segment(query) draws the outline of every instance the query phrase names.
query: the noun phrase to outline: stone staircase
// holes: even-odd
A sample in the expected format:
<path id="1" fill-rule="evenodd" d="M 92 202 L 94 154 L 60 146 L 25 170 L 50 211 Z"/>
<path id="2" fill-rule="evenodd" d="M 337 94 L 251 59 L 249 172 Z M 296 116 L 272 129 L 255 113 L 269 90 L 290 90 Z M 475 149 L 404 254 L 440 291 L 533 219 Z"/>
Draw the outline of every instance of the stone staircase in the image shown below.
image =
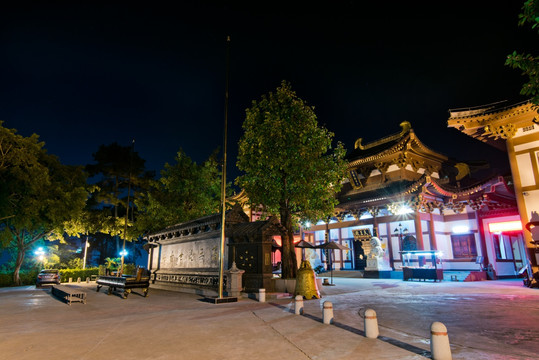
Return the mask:
<path id="1" fill-rule="evenodd" d="M 444 281 L 466 281 L 466 280 L 470 275 L 471 271 L 448 271 L 444 270 Z"/>

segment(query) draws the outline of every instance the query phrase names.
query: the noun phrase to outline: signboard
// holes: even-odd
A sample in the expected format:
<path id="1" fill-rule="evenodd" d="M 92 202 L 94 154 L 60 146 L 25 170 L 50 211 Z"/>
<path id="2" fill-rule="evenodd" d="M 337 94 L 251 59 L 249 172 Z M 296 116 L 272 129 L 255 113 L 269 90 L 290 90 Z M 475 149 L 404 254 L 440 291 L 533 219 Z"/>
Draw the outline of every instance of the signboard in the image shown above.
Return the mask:
<path id="1" fill-rule="evenodd" d="M 354 240 L 370 240 L 370 239 L 372 236 L 369 228 L 365 228 L 363 229 L 357 229 L 352 231 L 354 238 Z"/>

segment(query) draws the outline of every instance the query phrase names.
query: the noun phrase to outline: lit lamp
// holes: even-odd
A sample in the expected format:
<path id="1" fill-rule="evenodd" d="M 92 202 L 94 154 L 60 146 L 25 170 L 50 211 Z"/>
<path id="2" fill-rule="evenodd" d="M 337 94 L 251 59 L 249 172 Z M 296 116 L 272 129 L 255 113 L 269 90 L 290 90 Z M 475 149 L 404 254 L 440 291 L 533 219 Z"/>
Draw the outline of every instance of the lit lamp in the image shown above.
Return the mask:
<path id="1" fill-rule="evenodd" d="M 399 242 L 401 250 L 406 250 L 404 249 L 403 248 L 403 237 L 408 231 L 408 229 L 403 227 L 401 223 L 400 222 L 398 226 L 394 231 L 394 233 L 398 233 Z"/>
<path id="2" fill-rule="evenodd" d="M 37 257 L 38 261 L 42 263 L 42 267 L 44 267 L 45 253 L 45 252 L 42 247 L 39 247 L 38 249 L 34 251 L 34 253 Z"/>
<path id="3" fill-rule="evenodd" d="M 88 241 L 88 236 L 86 239 L 84 255 L 83 264 L 83 269 L 85 269 L 87 256 L 87 250 L 89 246 L 90 248 L 90 245 Z"/>
<path id="4" fill-rule="evenodd" d="M 126 249 L 124 248 L 120 251 L 119 255 L 121 256 L 121 264 L 120 268 L 117 273 L 117 276 L 122 277 L 124 268 L 124 259 L 127 255 L 128 253 Z"/>

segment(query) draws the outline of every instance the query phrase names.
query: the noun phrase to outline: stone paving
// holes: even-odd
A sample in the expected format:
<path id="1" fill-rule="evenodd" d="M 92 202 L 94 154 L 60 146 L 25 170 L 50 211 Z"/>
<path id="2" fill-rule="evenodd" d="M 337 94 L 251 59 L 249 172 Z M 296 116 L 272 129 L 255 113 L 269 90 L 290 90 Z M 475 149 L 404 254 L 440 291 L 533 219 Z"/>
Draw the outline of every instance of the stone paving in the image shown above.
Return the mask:
<path id="1" fill-rule="evenodd" d="M 432 321 L 440 321 L 447 325 L 454 359 L 536 359 L 539 328 L 539 289 L 525 289 L 519 281 L 496 281 L 469 283 L 404 282 L 400 280 L 334 278 L 335 287 L 323 287 L 324 299 L 305 301 L 305 315 L 293 315 L 292 299 L 270 297 L 265 304 L 245 297 L 240 302 L 216 305 L 204 302 L 200 296 L 151 289 L 147 298 L 132 293 L 127 299 L 95 291 L 95 283 L 70 284 L 87 291 L 87 304 L 74 303 L 70 306 L 53 297 L 48 289 L 37 289 L 32 286 L 0 289 L 0 359 L 204 359 L 387 359 L 426 359 L 430 357 L 429 326 Z M 368 307 L 375 309 L 379 318 L 380 336 L 377 340 L 364 337 L 363 321 L 357 312 Z M 328 300 L 334 303 L 335 325 L 322 324 L 322 303 Z"/>

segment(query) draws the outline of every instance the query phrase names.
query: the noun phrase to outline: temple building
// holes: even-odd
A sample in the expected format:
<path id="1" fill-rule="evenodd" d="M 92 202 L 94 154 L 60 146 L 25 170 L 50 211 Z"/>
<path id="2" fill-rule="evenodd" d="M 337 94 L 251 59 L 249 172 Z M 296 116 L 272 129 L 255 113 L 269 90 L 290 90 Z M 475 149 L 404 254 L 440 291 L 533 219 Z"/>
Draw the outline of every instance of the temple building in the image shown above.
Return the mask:
<path id="1" fill-rule="evenodd" d="M 334 250 L 296 249 L 298 260 L 306 258 L 314 269 L 363 270 L 364 277 L 416 278 L 442 280 L 444 271 L 465 271 L 469 279 L 477 276 L 486 279 L 517 277 L 530 260 L 536 266 L 535 247 L 529 244 L 530 234 L 523 225 L 539 222 L 536 210 L 539 204 L 539 131 L 537 127 L 537 113 L 528 102 L 503 109 L 487 107 L 450 112 L 449 126 L 498 147 L 507 146 L 512 174 L 476 172 L 477 165 L 455 161 L 427 146 L 417 136 L 409 122 L 402 122 L 400 131 L 365 145 L 360 137 L 347 155 L 348 165 L 346 178 L 336 196 L 339 202 L 332 217 L 300 229 L 293 242 L 304 240 L 316 245 L 337 241 L 341 246 Z M 220 224 L 216 215 L 166 228 L 147 237 L 150 250 L 149 263 L 154 275 L 152 286 L 161 288 L 199 291 L 214 290 L 217 274 L 215 249 L 219 239 L 218 230 Z M 251 205 L 244 191 L 226 200 L 236 204 L 227 216 L 227 266 L 235 261 L 238 268 L 245 271 L 243 286 L 247 289 L 272 288 L 272 279 L 279 269 L 281 237 L 285 232 L 276 219 L 267 219 L 263 207 Z"/>
<path id="2" fill-rule="evenodd" d="M 403 122 L 399 132 L 368 144 L 363 144 L 362 139 L 357 140 L 353 149 L 347 156 L 349 162 L 346 181 L 338 195 L 339 203 L 334 217 L 311 226 L 304 234 L 306 240 L 318 245 L 326 241 L 334 241 L 351 249 L 334 251 L 334 269 L 365 270 L 370 249 L 367 239 L 376 234 L 384 251 L 381 270 L 375 276 L 388 277 L 405 267 L 430 268 L 476 271 L 488 268 L 492 277 L 514 277 L 525 262 L 525 247 L 522 229 L 499 234 L 499 228 L 520 221 L 515 194 L 507 179 L 500 175 L 477 180 L 470 177 L 470 166 L 464 163 L 457 163 L 428 147 L 417 137 L 409 122 Z M 324 252 L 318 250 L 316 255 L 312 254 L 312 260 L 327 263 Z"/>
<path id="3" fill-rule="evenodd" d="M 539 226 L 539 118 L 536 106 L 528 101 L 508 106 L 504 106 L 500 103 L 463 109 L 450 110 L 450 116 L 448 120 L 448 126 L 457 129 L 467 135 L 507 152 L 511 168 L 513 182 L 520 218 L 508 216 L 507 221 L 514 220 L 513 226 L 504 227 L 498 232 L 487 232 L 486 242 L 508 247 L 525 246 L 527 258 L 534 267 L 538 267 L 539 259 L 539 253 L 532 241 L 533 226 Z M 520 236 L 524 236 L 524 245 L 516 238 Z M 522 232 L 523 225 L 527 230 Z M 509 259 L 498 259 L 508 261 Z M 539 240 L 539 236 L 535 239 Z"/>

